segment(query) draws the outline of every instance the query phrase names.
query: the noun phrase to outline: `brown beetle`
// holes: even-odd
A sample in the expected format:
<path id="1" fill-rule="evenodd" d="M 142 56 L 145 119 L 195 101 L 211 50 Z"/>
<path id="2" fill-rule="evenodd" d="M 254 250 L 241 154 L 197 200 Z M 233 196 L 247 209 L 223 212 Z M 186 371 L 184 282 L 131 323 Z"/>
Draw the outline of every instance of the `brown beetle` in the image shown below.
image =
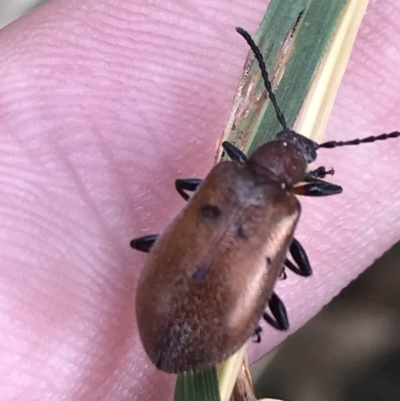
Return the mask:
<path id="1" fill-rule="evenodd" d="M 331 141 L 320 145 L 288 128 L 284 117 L 276 102 L 261 53 L 247 32 L 237 27 L 237 32 L 243 36 L 253 51 L 259 63 L 267 91 L 283 129 L 273 140 L 259 147 L 248 159 L 238 148 L 227 142 L 223 142 L 224 149 L 232 160 L 218 163 L 203 181 L 199 179 L 178 179 L 175 184 L 178 192 L 188 203 L 161 235 L 148 235 L 131 241 L 131 247 L 150 254 L 139 278 L 136 297 L 136 314 L 140 336 L 146 352 L 155 365 L 164 372 L 175 373 L 201 370 L 223 361 L 235 352 L 254 334 L 260 340 L 261 329 L 258 323 L 261 317 L 277 329 L 286 330 L 289 326 L 284 304 L 273 291 L 277 279 L 286 267 L 303 276 L 310 276 L 312 271 L 304 249 L 293 236 L 300 214 L 300 205 L 295 195 L 326 196 L 341 193 L 342 187 L 323 181 L 324 176 L 335 173 L 322 167 L 307 173 L 307 165 L 316 160 L 318 149 L 372 142 L 400 136 L 398 132 L 344 142 Z M 196 191 L 190 200 L 186 191 Z M 286 258 L 288 250 L 294 262 Z M 264 311 L 269 306 L 272 316 Z"/>

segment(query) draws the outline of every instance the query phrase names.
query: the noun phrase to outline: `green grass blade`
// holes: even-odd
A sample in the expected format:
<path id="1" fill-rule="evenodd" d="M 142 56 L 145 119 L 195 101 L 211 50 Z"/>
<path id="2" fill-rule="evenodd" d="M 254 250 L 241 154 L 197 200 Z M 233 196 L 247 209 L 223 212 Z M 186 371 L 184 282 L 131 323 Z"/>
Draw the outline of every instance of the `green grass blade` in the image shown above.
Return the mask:
<path id="1" fill-rule="evenodd" d="M 178 375 L 175 390 L 175 395 L 174 397 L 175 401 L 220 401 L 220 397 L 216 369 L 217 368 L 213 367 L 197 373 L 186 373 Z"/>
<path id="2" fill-rule="evenodd" d="M 316 0 L 272 0 L 254 39 L 265 58 L 267 67 L 278 102 L 286 118 L 289 127 L 293 126 L 299 112 L 339 21 L 349 1 L 343 0 L 324 1 Z M 240 148 L 250 153 L 263 143 L 273 138 L 282 128 L 277 121 L 273 107 L 266 99 L 265 91 L 258 66 L 250 52 L 247 60 L 242 80 L 237 92 L 230 116 L 228 120 L 224 135 L 224 139 L 236 144 Z"/>
<path id="3" fill-rule="evenodd" d="M 366 7 L 368 0 L 272 0 L 254 39 L 265 58 L 267 67 L 278 102 L 286 118 L 288 126 L 293 127 L 301 133 L 316 139 L 315 134 L 311 135 L 311 131 L 323 132 L 360 23 Z M 253 54 L 249 53 L 222 139 L 230 141 L 249 154 L 261 144 L 273 138 L 281 129 L 272 106 L 266 96 L 258 64 L 254 60 Z M 183 374 L 178 376 L 174 401 L 221 401 L 228 401 L 242 362 L 244 352 L 242 347 L 241 354 L 236 354 L 218 367 L 218 380 L 214 369 L 194 374 Z M 243 39 L 238 35 L 238 41 Z"/>

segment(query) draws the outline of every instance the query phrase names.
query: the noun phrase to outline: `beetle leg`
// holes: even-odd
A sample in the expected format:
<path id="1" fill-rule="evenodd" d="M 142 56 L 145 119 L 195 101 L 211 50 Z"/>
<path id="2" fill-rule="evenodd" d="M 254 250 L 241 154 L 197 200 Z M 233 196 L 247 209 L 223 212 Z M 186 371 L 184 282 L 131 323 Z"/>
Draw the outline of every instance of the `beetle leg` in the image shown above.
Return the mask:
<path id="1" fill-rule="evenodd" d="M 293 238 L 292 242 L 289 248 L 290 253 L 297 265 L 297 266 L 288 259 L 285 260 L 284 265 L 297 274 L 301 276 L 306 277 L 312 275 L 312 269 L 305 250 L 299 242 L 299 241 Z"/>
<path id="2" fill-rule="evenodd" d="M 286 280 L 287 278 L 287 274 L 285 270 L 285 266 L 283 265 L 280 273 L 278 277 L 279 280 Z"/>
<path id="3" fill-rule="evenodd" d="M 200 179 L 177 179 L 175 182 L 175 186 L 178 193 L 182 196 L 184 200 L 188 201 L 191 197 L 184 191 L 196 191 L 198 187 L 202 182 L 202 180 Z"/>
<path id="4" fill-rule="evenodd" d="M 261 337 L 260 333 L 262 332 L 262 329 L 260 325 L 258 325 L 255 329 L 253 335 L 257 338 L 253 339 L 254 342 L 259 343 L 261 342 Z"/>
<path id="5" fill-rule="evenodd" d="M 284 264 L 284 265 L 296 274 L 303 277 L 307 277 L 313 274 L 310 266 L 308 266 L 309 270 L 306 270 L 305 266 L 304 266 L 301 268 L 296 265 L 288 259 L 285 259 Z M 303 269 L 304 267 L 304 271 Z"/>
<path id="6" fill-rule="evenodd" d="M 247 160 L 247 156 L 239 149 L 230 143 L 226 141 L 224 141 L 222 145 L 225 151 L 231 159 L 232 160 L 242 164 Z"/>
<path id="7" fill-rule="evenodd" d="M 334 169 L 332 168 L 328 170 L 323 166 L 321 166 L 316 169 L 308 172 L 303 180 L 309 182 L 309 181 L 313 181 L 315 179 L 323 179 L 328 175 L 334 175 L 335 173 Z"/>
<path id="8" fill-rule="evenodd" d="M 282 301 L 275 292 L 273 292 L 269 301 L 268 305 L 272 315 L 271 317 L 267 312 L 263 312 L 263 317 L 265 321 L 278 330 L 283 331 L 287 330 L 289 327 L 289 323 L 287 314 L 286 309 Z"/>
<path id="9" fill-rule="evenodd" d="M 292 188 L 292 192 L 298 195 L 313 196 L 317 197 L 322 196 L 328 196 L 337 194 L 342 193 L 342 187 L 316 178 L 305 177 L 310 181 L 299 185 Z"/>
<path id="10" fill-rule="evenodd" d="M 138 238 L 131 240 L 130 245 L 132 248 L 142 252 L 148 253 L 151 249 L 158 238 L 160 236 L 157 234 L 151 234 L 153 235 L 148 235 Z"/>

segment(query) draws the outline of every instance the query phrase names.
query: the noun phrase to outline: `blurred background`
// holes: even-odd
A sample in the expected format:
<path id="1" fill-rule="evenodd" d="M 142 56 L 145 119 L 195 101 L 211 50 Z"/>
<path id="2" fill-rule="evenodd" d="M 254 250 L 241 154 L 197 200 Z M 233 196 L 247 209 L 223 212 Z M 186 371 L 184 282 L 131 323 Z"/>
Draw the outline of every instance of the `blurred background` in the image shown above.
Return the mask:
<path id="1" fill-rule="evenodd" d="M 400 246 L 400 242 L 349 286 L 305 326 L 289 338 L 278 348 L 251 367 L 258 398 L 276 398 L 288 401 L 400 401 Z M 46 0 L 0 0 L 0 28 L 6 25 Z"/>
<path id="2" fill-rule="evenodd" d="M 400 401 L 400 242 L 380 259 L 347 287 L 313 319 L 285 341 L 275 350 L 252 366 L 251 369 L 258 398 L 275 398 L 287 401 Z"/>

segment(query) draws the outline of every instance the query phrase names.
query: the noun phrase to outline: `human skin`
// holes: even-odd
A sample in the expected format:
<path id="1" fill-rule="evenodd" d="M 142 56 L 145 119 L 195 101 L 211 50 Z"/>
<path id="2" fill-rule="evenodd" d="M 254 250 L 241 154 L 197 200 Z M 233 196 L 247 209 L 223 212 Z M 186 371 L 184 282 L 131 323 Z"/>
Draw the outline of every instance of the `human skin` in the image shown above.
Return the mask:
<path id="1" fill-rule="evenodd" d="M 173 181 L 179 177 L 204 177 L 210 169 L 249 47 L 233 30 L 239 25 L 254 33 L 266 7 L 263 0 L 238 1 L 147 1 L 53 0 L 0 32 L 0 131 L 0 172 L 1 186 L 0 209 L 0 260 L 0 400 L 171 400 L 175 376 L 159 373 L 145 356 L 137 332 L 134 311 L 135 284 L 146 257 L 128 248 L 130 238 L 160 231 L 185 203 L 174 190 Z M 287 306 L 292 333 L 318 312 L 329 300 L 400 238 L 400 184 L 398 180 L 400 139 L 375 144 L 331 150 L 321 150 L 318 165 L 333 166 L 337 174 L 329 180 L 344 187 L 343 195 L 320 199 L 302 198 L 303 214 L 296 235 L 309 254 L 315 274 L 306 280 L 288 272 L 288 280 L 279 282 L 277 291 Z M 327 129 L 326 139 L 347 139 L 400 130 L 400 5 L 399 1 L 373 1 L 364 20 Z M 265 326 L 261 345 L 251 346 L 250 353 L 254 361 L 288 336 Z"/>

